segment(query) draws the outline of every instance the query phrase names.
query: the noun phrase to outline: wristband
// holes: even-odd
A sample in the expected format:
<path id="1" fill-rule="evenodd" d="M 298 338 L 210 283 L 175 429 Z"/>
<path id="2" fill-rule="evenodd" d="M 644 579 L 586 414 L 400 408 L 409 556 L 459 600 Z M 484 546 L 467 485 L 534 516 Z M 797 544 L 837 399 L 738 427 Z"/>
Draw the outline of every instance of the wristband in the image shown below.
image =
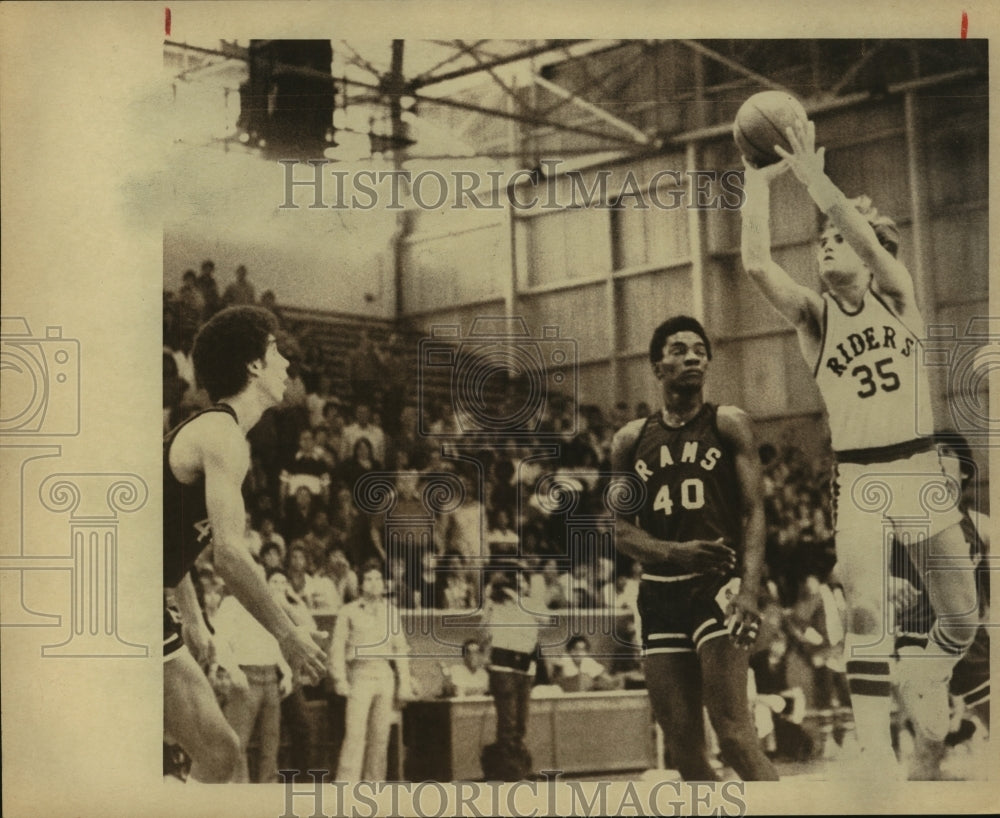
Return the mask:
<path id="1" fill-rule="evenodd" d="M 825 175 L 824 175 L 807 186 L 807 190 L 810 195 L 820 210 L 826 213 L 843 199 L 843 194 L 832 181 Z"/>

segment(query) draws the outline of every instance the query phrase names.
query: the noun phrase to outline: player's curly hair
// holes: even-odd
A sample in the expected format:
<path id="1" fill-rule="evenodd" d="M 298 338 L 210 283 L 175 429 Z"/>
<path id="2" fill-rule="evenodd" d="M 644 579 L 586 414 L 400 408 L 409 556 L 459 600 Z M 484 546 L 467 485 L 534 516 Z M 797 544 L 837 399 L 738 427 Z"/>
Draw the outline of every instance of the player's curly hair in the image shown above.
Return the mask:
<path id="1" fill-rule="evenodd" d="M 237 395 L 246 387 L 249 381 L 248 364 L 265 357 L 269 337 L 276 334 L 278 327 L 274 315 L 264 308 L 250 306 L 237 306 L 225 309 L 213 316 L 201 329 L 195 339 L 192 351 L 192 360 L 198 385 L 205 389 L 213 402 Z"/>
<path id="2" fill-rule="evenodd" d="M 894 220 L 882 214 L 874 207 L 870 198 L 866 195 L 862 195 L 849 201 L 855 208 L 868 222 L 873 229 L 881 245 L 895 258 L 898 252 L 900 236 L 899 230 Z M 828 217 L 823 226 L 824 231 L 831 226 L 832 222 Z"/>
<path id="3" fill-rule="evenodd" d="M 698 334 L 704 340 L 709 361 L 712 357 L 711 343 L 701 323 L 693 317 L 686 315 L 676 315 L 661 323 L 654 331 L 649 347 L 649 356 L 651 363 L 655 363 L 663 359 L 663 349 L 668 337 L 678 332 L 689 331 Z"/>

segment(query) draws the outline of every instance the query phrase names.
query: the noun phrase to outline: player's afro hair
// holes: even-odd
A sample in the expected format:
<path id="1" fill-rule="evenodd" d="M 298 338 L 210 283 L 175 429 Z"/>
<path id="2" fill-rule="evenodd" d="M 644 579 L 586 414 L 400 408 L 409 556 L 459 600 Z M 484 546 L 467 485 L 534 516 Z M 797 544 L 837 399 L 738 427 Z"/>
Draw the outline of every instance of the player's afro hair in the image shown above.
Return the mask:
<path id="1" fill-rule="evenodd" d="M 655 363 L 663 359 L 663 349 L 667 338 L 679 332 L 688 331 L 698 334 L 704 340 L 709 361 L 712 357 L 711 343 L 701 323 L 693 317 L 686 315 L 676 315 L 661 323 L 654 331 L 649 347 L 649 356 L 651 363 Z"/>
<path id="2" fill-rule="evenodd" d="M 200 330 L 194 341 L 192 359 L 198 384 L 206 390 L 213 402 L 239 394 L 249 383 L 248 364 L 265 357 L 269 338 L 277 332 L 277 320 L 269 310 L 252 306 L 238 306 L 224 309 L 212 317 Z"/>

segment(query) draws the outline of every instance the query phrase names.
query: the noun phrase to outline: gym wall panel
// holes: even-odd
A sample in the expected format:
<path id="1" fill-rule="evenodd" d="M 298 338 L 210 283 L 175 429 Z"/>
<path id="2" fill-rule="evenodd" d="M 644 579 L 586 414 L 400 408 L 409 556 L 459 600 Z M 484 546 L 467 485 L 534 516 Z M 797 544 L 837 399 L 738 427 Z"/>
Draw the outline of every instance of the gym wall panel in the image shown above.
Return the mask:
<path id="1" fill-rule="evenodd" d="M 615 282 L 617 322 L 619 333 L 616 348 L 625 353 L 637 352 L 645 354 L 653 331 L 662 321 L 672 315 L 680 313 L 690 314 L 693 308 L 689 266 L 622 278 Z"/>
<path id="2" fill-rule="evenodd" d="M 523 316 L 533 337 L 542 337 L 543 327 L 553 326 L 559 329 L 559 337 L 575 341 L 579 362 L 606 359 L 612 347 L 612 339 L 608 337 L 607 296 L 604 282 L 571 289 L 523 296 L 519 299 L 517 313 Z"/>

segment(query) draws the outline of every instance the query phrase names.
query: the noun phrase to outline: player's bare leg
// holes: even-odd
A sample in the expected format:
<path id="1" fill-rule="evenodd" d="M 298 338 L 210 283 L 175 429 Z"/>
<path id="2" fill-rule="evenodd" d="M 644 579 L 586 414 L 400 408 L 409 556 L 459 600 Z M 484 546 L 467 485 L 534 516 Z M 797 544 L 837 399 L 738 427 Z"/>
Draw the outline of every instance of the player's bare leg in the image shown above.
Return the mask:
<path id="1" fill-rule="evenodd" d="M 218 705 L 210 684 L 198 664 L 185 648 L 164 663 L 164 727 L 166 734 L 179 744 L 192 759 L 191 777 L 202 783 L 222 783 L 231 781 L 239 769 L 243 750 L 236 734 L 226 721 Z"/>
<path id="2" fill-rule="evenodd" d="M 881 521 L 873 516 L 872 522 L 837 532 L 837 574 L 843 585 L 847 604 L 847 616 L 844 654 L 857 740 L 865 761 L 860 768 L 874 774 L 899 774 L 896 758 L 892 748 L 890 726 L 891 664 L 892 643 L 888 642 L 885 620 L 885 584 L 888 567 L 888 551 L 884 541 L 886 534 Z"/>
<path id="3" fill-rule="evenodd" d="M 748 658 L 747 652 L 734 645 L 727 634 L 702 642 L 698 655 L 701 663 L 702 693 L 713 727 L 716 731 L 723 760 L 745 781 L 779 780 L 778 773 L 764 752 L 756 733 L 747 696 Z"/>
<path id="4" fill-rule="evenodd" d="M 955 665 L 973 642 L 980 620 L 979 604 L 975 576 L 975 565 L 969 553 L 969 546 L 960 526 L 956 524 L 945 529 L 929 540 L 919 540 L 911 549 L 911 557 L 918 566 L 926 565 L 927 558 L 945 563 L 947 567 L 935 568 L 925 571 L 924 580 L 932 605 L 937 617 L 930 631 L 927 646 L 923 652 L 905 657 L 899 665 L 900 693 L 919 730 L 924 731 L 933 740 L 942 741 L 947 733 L 949 721 L 948 681 Z"/>
<path id="5" fill-rule="evenodd" d="M 653 654 L 644 658 L 644 673 L 654 715 L 663 732 L 668 764 L 673 765 L 686 781 L 718 781 L 718 775 L 708 759 L 704 729 L 701 690 L 701 673 L 698 658 L 692 653 Z M 744 676 L 744 697 L 746 683 Z"/>

